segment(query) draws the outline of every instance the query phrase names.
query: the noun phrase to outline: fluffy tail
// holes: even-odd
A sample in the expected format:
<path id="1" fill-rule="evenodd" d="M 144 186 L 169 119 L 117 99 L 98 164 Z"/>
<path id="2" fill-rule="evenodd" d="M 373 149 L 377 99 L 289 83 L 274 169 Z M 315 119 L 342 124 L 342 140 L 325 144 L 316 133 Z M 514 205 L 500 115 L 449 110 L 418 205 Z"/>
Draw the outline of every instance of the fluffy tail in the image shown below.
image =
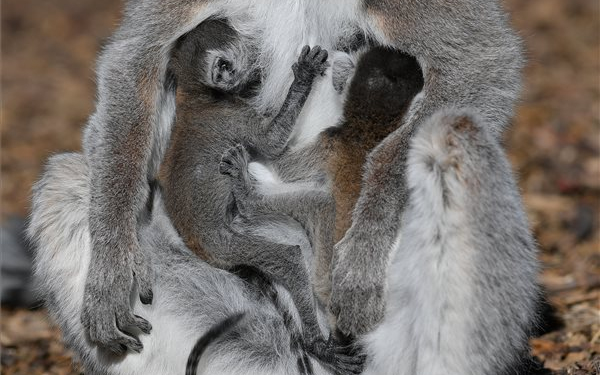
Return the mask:
<path id="1" fill-rule="evenodd" d="M 35 248 L 34 261 L 34 278 L 38 292 L 45 302 L 49 312 L 61 328 L 67 345 L 79 353 L 85 352 L 83 332 L 79 315 L 83 299 L 85 281 L 91 252 L 88 227 L 89 183 L 88 169 L 82 154 L 64 153 L 50 158 L 39 181 L 33 187 L 32 210 L 27 234 Z"/>

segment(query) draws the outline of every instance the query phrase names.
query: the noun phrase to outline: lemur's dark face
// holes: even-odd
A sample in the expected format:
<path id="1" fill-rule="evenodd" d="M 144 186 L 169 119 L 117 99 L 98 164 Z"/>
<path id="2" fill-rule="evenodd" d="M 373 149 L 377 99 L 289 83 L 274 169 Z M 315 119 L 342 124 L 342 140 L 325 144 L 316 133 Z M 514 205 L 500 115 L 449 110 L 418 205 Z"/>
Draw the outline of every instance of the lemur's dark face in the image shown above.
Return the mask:
<path id="1" fill-rule="evenodd" d="M 418 92 L 422 89 L 424 81 L 421 69 L 415 58 L 398 51 L 381 47 L 374 47 L 362 56 L 357 65 L 355 74 L 349 89 L 349 99 L 353 103 L 361 102 L 361 106 L 367 113 L 376 114 L 393 115 L 402 113 Z"/>

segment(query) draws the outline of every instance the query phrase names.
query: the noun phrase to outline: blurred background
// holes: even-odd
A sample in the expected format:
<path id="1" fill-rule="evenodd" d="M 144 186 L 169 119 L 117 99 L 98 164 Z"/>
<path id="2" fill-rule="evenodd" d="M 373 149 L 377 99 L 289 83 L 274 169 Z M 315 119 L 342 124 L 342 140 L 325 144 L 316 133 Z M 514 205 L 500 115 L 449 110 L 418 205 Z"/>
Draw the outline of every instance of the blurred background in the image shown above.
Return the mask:
<path id="1" fill-rule="evenodd" d="M 599 230 L 600 194 L 600 8 L 598 0 L 504 0 L 514 25 L 526 41 L 529 62 L 526 71 L 525 88 L 512 129 L 506 133 L 506 147 L 518 176 L 532 227 L 539 242 L 544 269 L 540 277 L 558 318 L 550 328 L 551 332 L 532 340 L 532 350 L 546 368 L 560 374 L 597 374 L 600 364 L 600 236 Z M 3 288 L 0 337 L 2 373 L 7 375 L 80 374 L 78 368 L 71 364 L 71 354 L 61 345 L 59 332 L 52 327 L 43 309 L 37 308 L 35 300 L 20 287 L 26 278 L 27 253 L 8 269 L 6 260 L 15 258 L 9 253 L 22 246 L 18 233 L 28 212 L 30 188 L 40 171 L 45 159 L 53 153 L 80 149 L 81 129 L 94 105 L 94 58 L 117 23 L 120 15 L 121 0 L 61 0 L 13 0 L 2 2 L 1 21 L 2 54 L 1 207 L 3 270 Z"/>

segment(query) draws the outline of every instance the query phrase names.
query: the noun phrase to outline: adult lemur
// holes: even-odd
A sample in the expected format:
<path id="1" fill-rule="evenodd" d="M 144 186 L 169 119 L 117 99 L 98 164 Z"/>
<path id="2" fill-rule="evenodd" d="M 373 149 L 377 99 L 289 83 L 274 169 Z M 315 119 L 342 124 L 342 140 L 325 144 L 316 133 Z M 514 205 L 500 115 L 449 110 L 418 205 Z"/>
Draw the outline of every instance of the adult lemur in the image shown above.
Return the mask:
<path id="1" fill-rule="evenodd" d="M 272 120 L 257 114 L 242 95 L 251 95 L 252 80 L 259 77 L 249 41 L 244 39 L 223 20 L 210 20 L 203 23 L 183 37 L 173 52 L 171 69 L 178 86 L 177 120 L 172 144 L 166 158 L 165 179 L 167 209 L 184 239 L 195 251 L 204 253 L 211 264 L 224 268 L 242 265 L 255 267 L 281 283 L 290 293 L 298 308 L 305 331 L 303 336 L 308 347 L 325 346 L 326 341 L 319 325 L 307 261 L 299 245 L 268 238 L 265 228 L 280 225 L 287 221 L 279 215 L 266 215 L 252 218 L 249 223 L 234 220 L 235 211 L 239 210 L 232 198 L 228 178 L 221 175 L 218 168 L 220 156 L 232 146 L 241 142 L 262 157 L 274 158 L 283 153 L 287 142 L 316 77 L 322 74 L 328 66 L 327 51 L 317 47 L 304 47 L 297 62 L 292 66 L 295 77 L 280 111 Z M 329 252 L 333 247 L 333 238 L 329 238 Z M 315 348 L 315 354 L 326 356 Z"/>
<path id="2" fill-rule="evenodd" d="M 334 0 L 328 1 L 258 0 L 249 1 L 199 0 L 182 1 L 132 0 L 127 3 L 122 24 L 105 49 L 98 62 L 98 104 L 86 127 L 84 146 L 91 187 L 89 221 L 92 248 L 89 271 L 85 276 L 85 295 L 82 309 L 86 332 L 95 344 L 121 353 L 128 349 L 141 350 L 141 343 L 123 330 L 129 325 L 148 330 L 145 320 L 132 315 L 129 296 L 135 285 L 144 302 L 152 302 L 151 279 L 137 233 L 139 215 L 146 201 L 148 180 L 154 178 L 169 137 L 174 105 L 173 87 L 165 84 L 170 50 L 180 37 L 211 16 L 228 17 L 234 28 L 244 35 L 260 35 L 259 62 L 264 72 L 261 89 L 254 104 L 258 110 L 268 111 L 280 107 L 292 77 L 289 67 L 297 56 L 297 46 L 318 43 L 326 49 L 357 32 L 366 34 L 378 43 L 390 45 L 417 57 L 424 71 L 425 83 L 423 94 L 413 104 L 406 120 L 371 153 L 360 198 L 354 213 L 353 224 L 338 248 L 339 260 L 334 271 L 332 309 L 337 316 L 339 328 L 346 333 L 359 334 L 371 330 L 384 315 L 389 255 L 404 238 L 398 238 L 403 223 L 409 222 L 404 211 L 410 192 L 406 173 L 409 137 L 428 120 L 440 127 L 447 125 L 430 117 L 444 108 L 471 108 L 483 118 L 477 122 L 486 142 L 498 140 L 510 117 L 519 91 L 522 56 L 520 41 L 510 27 L 498 1 L 460 0 L 451 3 L 440 0 L 422 2 L 403 0 Z M 492 247 L 512 230 L 528 232 L 522 222 L 503 223 L 495 228 L 499 233 L 480 238 Z M 511 286 L 499 282 L 498 295 L 503 304 L 525 306 L 528 295 L 512 293 Z M 512 182 L 508 176 L 499 186 L 512 194 L 504 196 L 521 213 Z M 478 210 L 501 216 L 505 209 L 474 200 Z M 511 344 L 524 342 L 523 331 L 509 332 Z M 522 275 L 516 282 L 527 286 L 531 276 Z M 468 329 L 453 333 L 463 339 L 470 338 Z M 510 343 L 500 343 L 506 353 L 514 353 Z M 528 314 L 519 314 L 515 319 L 526 325 Z M 484 157 L 505 159 L 497 150 Z M 485 298 L 474 294 L 473 305 Z M 444 317 L 438 315 L 434 321 L 441 322 Z M 462 358 L 470 357 L 466 350 Z"/>

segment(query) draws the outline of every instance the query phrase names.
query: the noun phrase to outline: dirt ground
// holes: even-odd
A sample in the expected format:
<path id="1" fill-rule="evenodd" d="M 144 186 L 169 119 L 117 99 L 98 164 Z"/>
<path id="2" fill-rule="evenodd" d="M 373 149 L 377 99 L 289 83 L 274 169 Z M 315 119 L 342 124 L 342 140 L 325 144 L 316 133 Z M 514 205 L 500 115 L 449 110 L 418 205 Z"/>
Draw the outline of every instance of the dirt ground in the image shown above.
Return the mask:
<path id="1" fill-rule="evenodd" d="M 600 197 L 600 21 L 599 2 L 594 0 L 505 0 L 514 24 L 526 41 L 529 63 L 526 70 L 525 89 L 512 129 L 507 133 L 506 146 L 519 179 L 528 213 L 540 247 L 540 257 L 544 265 L 541 280 L 558 315 L 563 322 L 563 327 L 532 341 L 532 351 L 546 366 L 557 374 L 600 374 L 600 233 L 599 229 Z M 27 213 L 29 190 L 45 159 L 53 153 L 80 149 L 81 128 L 94 106 L 94 57 L 119 19 L 120 1 L 64 0 L 43 1 L 20 0 L 2 2 L 2 142 L 1 157 L 2 179 L 2 219 Z M 44 311 L 2 308 L 0 337 L 2 371 L 6 375 L 80 374 L 71 364 L 70 354 L 61 346 L 59 332 L 50 326 Z"/>

